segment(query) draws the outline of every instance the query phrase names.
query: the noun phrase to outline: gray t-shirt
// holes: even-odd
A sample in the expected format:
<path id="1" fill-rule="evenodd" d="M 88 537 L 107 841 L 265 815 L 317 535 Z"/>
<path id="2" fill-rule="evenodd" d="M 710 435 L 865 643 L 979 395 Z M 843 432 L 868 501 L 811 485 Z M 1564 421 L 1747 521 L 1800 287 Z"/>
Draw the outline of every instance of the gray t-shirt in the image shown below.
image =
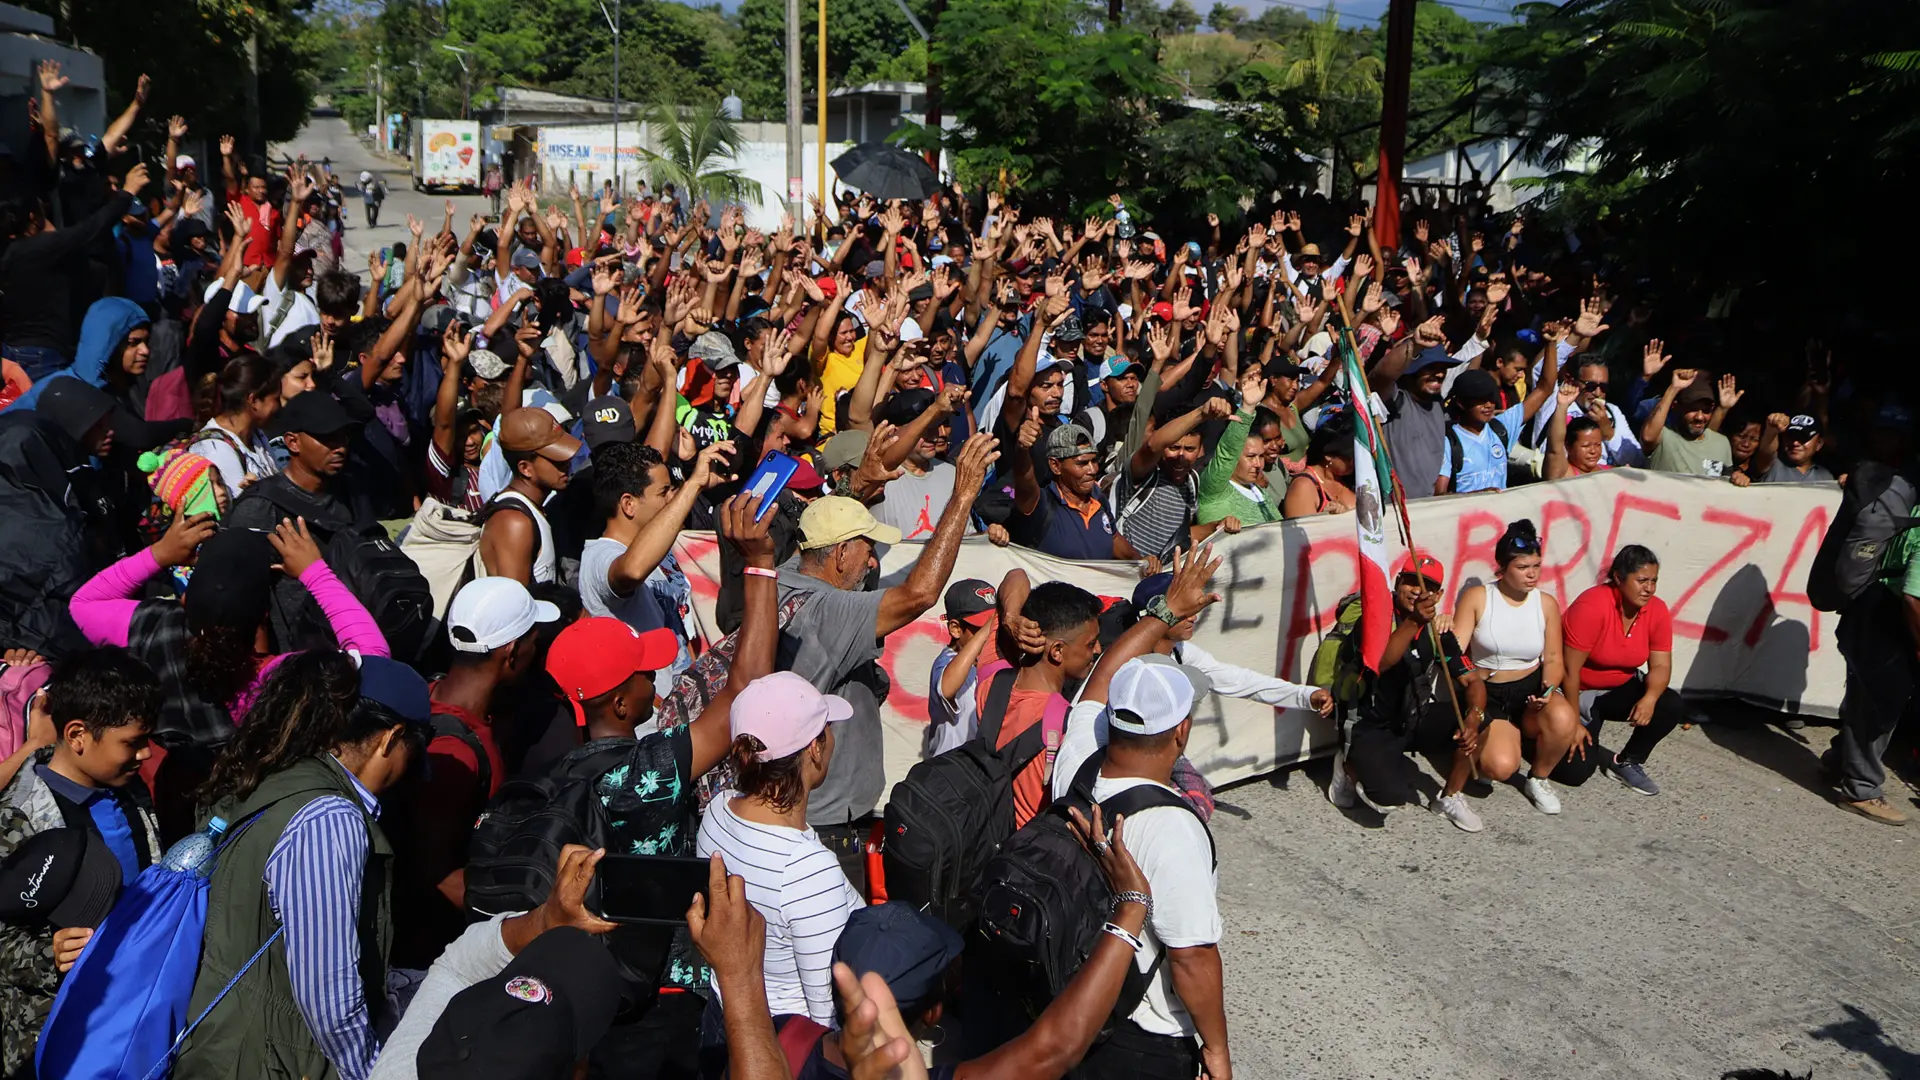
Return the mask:
<path id="1" fill-rule="evenodd" d="M 884 593 L 879 591 L 847 591 L 800 572 L 798 555 L 778 568 L 779 600 L 784 604 L 797 591 L 811 594 L 781 634 L 776 668 L 801 675 L 820 690 L 846 698 L 854 714 L 836 728 L 834 753 L 825 782 L 809 796 L 808 823 L 812 826 L 844 824 L 872 813 L 885 789 L 883 737 L 878 708 L 888 689 L 888 679 L 878 665 L 884 645 L 874 634 Z"/>
<path id="2" fill-rule="evenodd" d="M 578 579 L 578 587 L 585 610 L 589 616 L 616 618 L 637 632 L 673 627 L 664 617 L 658 602 L 645 583 L 638 584 L 627 596 L 618 595 L 609 584 L 612 564 L 626 552 L 627 546 L 616 540 L 600 537 L 587 542 L 582 551 Z M 671 694 L 678 672 L 677 665 L 656 673 L 656 694 Z"/>
<path id="3" fill-rule="evenodd" d="M 903 540 L 924 540 L 932 535 L 951 498 L 956 472 L 955 466 L 943 461 L 933 463 L 924 475 L 916 475 L 910 470 L 885 485 L 882 501 L 870 508 L 877 521 L 900 529 Z"/>
<path id="4" fill-rule="evenodd" d="M 1716 478 L 1726 477 L 1731 471 L 1733 459 L 1730 443 L 1725 435 L 1709 428 L 1697 439 L 1689 439 L 1681 432 L 1668 427 L 1649 456 L 1649 466 L 1652 470 Z"/>
<path id="5" fill-rule="evenodd" d="M 1817 464 L 1810 464 L 1809 470 L 1804 474 L 1781 458 L 1776 458 L 1765 475 L 1760 478 L 1760 482 L 1773 483 L 1819 483 L 1834 484 L 1837 480 L 1830 471 Z"/>
<path id="6" fill-rule="evenodd" d="M 1447 415 L 1443 403 L 1438 399 L 1428 402 L 1420 400 L 1401 387 L 1396 387 L 1387 401 L 1390 413 L 1383 427 L 1396 470 L 1402 481 L 1406 498 L 1410 500 L 1431 496 L 1439 477 L 1446 448 Z"/>

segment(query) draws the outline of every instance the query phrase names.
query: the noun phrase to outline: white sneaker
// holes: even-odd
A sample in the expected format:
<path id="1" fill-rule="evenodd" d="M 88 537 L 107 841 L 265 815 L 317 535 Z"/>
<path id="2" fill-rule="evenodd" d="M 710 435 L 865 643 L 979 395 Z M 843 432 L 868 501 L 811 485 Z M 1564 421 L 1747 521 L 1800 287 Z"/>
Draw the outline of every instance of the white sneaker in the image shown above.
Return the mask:
<path id="1" fill-rule="evenodd" d="M 1531 776 L 1524 782 L 1523 790 L 1538 811 L 1548 815 L 1557 815 L 1561 813 L 1562 806 L 1555 790 L 1549 780 Z"/>
<path id="2" fill-rule="evenodd" d="M 1463 793 L 1456 793 L 1450 796 L 1446 795 L 1435 798 L 1431 804 L 1431 810 L 1447 818 L 1456 828 L 1469 833 L 1477 833 L 1483 829 L 1483 822 L 1471 806 Z"/>
<path id="3" fill-rule="evenodd" d="M 1355 807 L 1357 800 L 1357 782 L 1347 770 L 1344 750 L 1336 750 L 1333 762 L 1332 774 L 1326 794 L 1335 808 L 1348 809 Z"/>

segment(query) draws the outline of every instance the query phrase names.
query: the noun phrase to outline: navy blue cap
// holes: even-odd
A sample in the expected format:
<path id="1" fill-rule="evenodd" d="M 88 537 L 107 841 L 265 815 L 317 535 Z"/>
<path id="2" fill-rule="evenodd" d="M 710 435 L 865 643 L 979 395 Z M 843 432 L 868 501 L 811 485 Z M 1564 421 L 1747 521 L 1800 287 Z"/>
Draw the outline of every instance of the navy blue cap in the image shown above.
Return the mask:
<path id="1" fill-rule="evenodd" d="M 378 703 L 402 718 L 411 722 L 425 724 L 431 721 L 431 705 L 428 683 L 411 666 L 387 657 L 364 655 L 358 659 L 360 674 L 360 695 Z"/>
<path id="2" fill-rule="evenodd" d="M 857 977 L 873 971 L 886 980 L 904 1016 L 913 1017 L 941 999 L 945 971 L 960 955 L 965 945 L 960 935 L 943 922 L 900 901 L 864 907 L 851 913 L 834 947 L 835 960 L 849 964 Z"/>
<path id="3" fill-rule="evenodd" d="M 1173 576 L 1170 572 L 1162 572 L 1143 579 L 1136 585 L 1132 595 L 1132 604 L 1143 612 L 1153 598 L 1164 595 L 1169 591 Z"/>
<path id="4" fill-rule="evenodd" d="M 1452 366 L 1462 362 L 1449 355 L 1443 346 L 1435 345 L 1424 349 L 1415 356 L 1403 373 L 1403 377 L 1413 375 L 1427 368 L 1440 365 Z"/>

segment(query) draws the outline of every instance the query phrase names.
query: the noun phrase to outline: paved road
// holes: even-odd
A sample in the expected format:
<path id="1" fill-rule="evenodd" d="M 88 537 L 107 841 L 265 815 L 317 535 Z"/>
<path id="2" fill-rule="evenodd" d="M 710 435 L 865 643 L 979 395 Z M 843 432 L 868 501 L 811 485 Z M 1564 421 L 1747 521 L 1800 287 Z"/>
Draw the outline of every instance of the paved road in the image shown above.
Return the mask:
<path id="1" fill-rule="evenodd" d="M 1324 799 L 1328 762 L 1312 763 L 1222 793 L 1245 816 L 1216 816 L 1230 1023 L 1238 1077 L 1517 1080 L 1566 1077 L 1713 1080 L 1732 1068 L 1783 1068 L 1817 1077 L 1920 1078 L 1920 893 L 1920 828 L 1891 829 L 1835 810 L 1823 795 L 1815 761 L 1834 733 L 1829 727 L 1788 732 L 1731 705 L 1722 722 L 1677 732 L 1660 747 L 1650 768 L 1666 792 L 1646 799 L 1602 776 L 1564 793 L 1561 817 L 1539 815 L 1518 790 L 1503 785 L 1475 803 L 1488 828 L 1469 836 L 1424 810 L 1340 812 Z M 1887 796 L 1914 814 L 1912 791 L 1895 781 Z"/>
<path id="2" fill-rule="evenodd" d="M 272 157 L 304 155 L 313 162 L 327 157 L 348 191 L 347 229 L 344 235 L 345 268 L 364 274 L 369 253 L 397 242 L 411 242 L 406 227 L 407 214 L 414 214 L 424 222 L 429 234 L 438 230 L 444 218 L 447 197 L 414 192 L 406 162 L 380 158 L 356 137 L 345 121 L 337 117 L 315 117 L 289 142 L 272 146 Z M 370 170 L 383 177 L 390 191 L 376 228 L 366 228 L 356 182 L 361 170 Z M 489 202 L 484 196 L 454 196 L 456 232 L 463 237 L 470 214 L 488 212 Z"/>
<path id="3" fill-rule="evenodd" d="M 1784 1068 L 1817 1076 L 1920 1078 L 1920 826 L 1892 830 L 1833 810 L 1822 792 L 1814 761 L 1833 734 L 1827 727 L 1789 733 L 1734 709 L 1719 723 L 1676 733 L 1659 749 L 1652 770 L 1667 792 L 1643 799 L 1602 776 L 1566 794 L 1561 817 L 1540 816 L 1515 788 L 1502 787 L 1475 801 L 1488 829 L 1470 837 L 1423 810 L 1403 809 L 1383 821 L 1365 810 L 1343 815 L 1325 801 L 1326 761 L 1228 790 L 1217 822 L 1230 1022 L 1237 1075 L 1250 1080 L 1553 1080 L 1714 1080 L 1730 1068 Z M 347 230 L 350 265 L 364 266 L 366 251 L 402 239 L 409 211 L 437 227 L 444 201 L 412 192 L 404 167 L 373 159 L 339 119 L 316 119 L 285 149 L 331 159 L 345 179 L 377 167 L 392 190 L 380 228 Z M 484 204 L 482 197 L 456 198 L 458 223 Z M 1913 812 L 1911 792 L 1895 781 L 1888 795 Z"/>

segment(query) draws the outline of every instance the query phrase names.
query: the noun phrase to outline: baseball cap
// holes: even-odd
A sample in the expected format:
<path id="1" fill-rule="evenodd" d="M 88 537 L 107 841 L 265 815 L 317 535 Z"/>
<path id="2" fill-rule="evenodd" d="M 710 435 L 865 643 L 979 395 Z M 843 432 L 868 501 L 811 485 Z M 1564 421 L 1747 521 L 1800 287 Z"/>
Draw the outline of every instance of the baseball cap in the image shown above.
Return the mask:
<path id="1" fill-rule="evenodd" d="M 726 367 L 739 365 L 740 361 L 731 341 L 723 334 L 717 331 L 706 331 L 696 338 L 689 349 L 688 355 L 693 359 L 701 360 L 711 370 L 719 370 Z"/>
<path id="2" fill-rule="evenodd" d="M 1437 586 L 1444 586 L 1445 574 L 1443 565 L 1430 554 L 1424 551 L 1414 551 L 1403 557 L 1396 572 L 1396 576 L 1415 575 L 1423 577 Z"/>
<path id="3" fill-rule="evenodd" d="M 301 393 L 286 401 L 274 416 L 270 426 L 272 434 L 281 435 L 292 433 L 327 435 L 360 426 L 332 394 L 323 390 L 314 390 Z"/>
<path id="4" fill-rule="evenodd" d="M 581 448 L 580 442 L 565 431 L 551 413 L 544 408 L 524 406 L 507 411 L 501 423 L 498 440 L 503 451 L 514 453 L 535 453 L 552 461 L 563 463 L 571 461 Z"/>
<path id="5" fill-rule="evenodd" d="M 476 348 L 469 353 L 468 362 L 475 374 L 482 379 L 491 380 L 501 378 L 508 370 L 506 360 L 491 350 Z"/>
<path id="6" fill-rule="evenodd" d="M 836 433 L 823 444 L 819 455 L 821 467 L 829 474 L 846 467 L 857 466 L 864 457 L 869 445 L 869 432 L 850 430 Z"/>
<path id="7" fill-rule="evenodd" d="M 1163 322 L 1170 322 L 1173 318 L 1173 307 L 1170 302 L 1162 301 L 1154 304 L 1150 307 L 1150 312 L 1153 317 Z"/>
<path id="8" fill-rule="evenodd" d="M 1050 460 L 1069 459 L 1095 452 L 1096 448 L 1091 434 L 1087 429 L 1075 423 L 1067 423 L 1059 426 L 1049 433 L 1047 443 L 1047 455 Z"/>
<path id="9" fill-rule="evenodd" d="M 776 672 L 750 682 L 734 699 L 729 711 L 730 730 L 734 739 L 750 734 L 765 747 L 755 755 L 758 761 L 774 761 L 796 753 L 817 739 L 828 723 L 840 722 L 853 716 L 852 705 L 842 697 L 822 693 L 804 678 L 792 672 Z"/>
<path id="10" fill-rule="evenodd" d="M 183 154 L 176 155 L 174 166 L 176 170 L 182 170 L 196 167 L 195 159 L 191 155 Z"/>
<path id="11" fill-rule="evenodd" d="M 1110 360 L 1102 378 L 1118 378 L 1130 373 L 1140 378 L 1144 378 L 1147 373 L 1145 365 L 1121 355 Z"/>
<path id="12" fill-rule="evenodd" d="M 360 655 L 355 658 L 360 674 L 360 696 L 376 702 L 406 720 L 420 724 L 430 723 L 431 718 L 431 702 L 428 683 L 415 669 L 403 662 L 376 655 Z"/>
<path id="13" fill-rule="evenodd" d="M 1796 414 L 1790 418 L 1788 426 L 1783 434 L 1783 438 L 1805 440 L 1820 436 L 1824 429 L 1816 417 L 1806 414 Z"/>
<path id="14" fill-rule="evenodd" d="M 826 483 L 814 466 L 804 459 L 797 459 L 795 468 L 786 485 L 787 490 L 801 492 L 816 492 L 826 487 Z"/>
<path id="15" fill-rule="evenodd" d="M 515 269 L 525 268 L 537 271 L 541 270 L 542 264 L 538 255 L 529 248 L 521 247 L 514 252 L 510 262 L 511 267 Z"/>
<path id="16" fill-rule="evenodd" d="M 419 1049 L 414 1066 L 419 1080 L 480 1080 L 486 1078 L 537 1080 L 571 1075 L 576 1062 L 585 1057 L 605 1035 L 626 993 L 621 971 L 606 945 L 576 927 L 559 927 L 540 934 L 494 977 L 467 987 L 450 1000 Z"/>
<path id="17" fill-rule="evenodd" d="M 1325 330 L 1317 332 L 1308 339 L 1303 350 L 1304 355 L 1314 358 L 1325 356 L 1330 352 L 1333 346 L 1333 337 Z M 1416 363 L 1420 358 L 1416 357 Z M 1452 359 L 1449 355 L 1448 360 Z"/>
<path id="18" fill-rule="evenodd" d="M 1678 393 L 1675 399 L 1676 404 L 1688 404 L 1702 402 L 1713 402 L 1716 396 L 1708 377 L 1703 371 L 1693 382 Z"/>
<path id="19" fill-rule="evenodd" d="M 1076 343 L 1084 340 L 1085 332 L 1083 324 L 1078 315 L 1068 314 L 1053 331 L 1054 340 L 1064 343 Z"/>
<path id="20" fill-rule="evenodd" d="M 239 283 L 234 287 L 228 306 L 228 311 L 240 315 L 255 314 L 266 302 L 264 297 L 256 293 L 244 283 Z M 218 279 L 211 283 L 203 296 L 203 303 L 209 303 L 222 287 Z"/>
<path id="21" fill-rule="evenodd" d="M 858 977 L 870 972 L 880 974 L 892 992 L 902 1014 L 910 1022 L 942 997 L 946 972 L 964 949 L 964 939 L 944 922 L 901 901 L 892 901 L 856 909 L 849 915 L 834 947 L 834 960 L 847 964 Z"/>
<path id="22" fill-rule="evenodd" d="M 188 584 L 185 602 L 188 627 L 197 632 L 212 626 L 255 627 L 266 614 L 275 573 L 272 566 L 280 560 L 264 531 L 241 528 L 221 529 L 201 544 L 194 574 Z M 299 396 L 311 396 L 314 391 Z"/>
<path id="23" fill-rule="evenodd" d="M 1473 368 L 1462 372 L 1454 383 L 1451 394 L 1454 400 L 1462 402 L 1477 402 L 1497 399 L 1500 395 L 1500 388 L 1493 375 L 1483 369 Z"/>
<path id="24" fill-rule="evenodd" d="M 887 399 L 880 407 L 876 419 L 902 428 L 910 423 L 935 402 L 936 396 L 933 391 L 923 388 L 900 391 Z M 930 428 L 926 433 L 929 437 L 932 433 Z"/>
<path id="25" fill-rule="evenodd" d="M 670 666 L 678 655 L 679 641 L 671 630 L 660 628 L 639 632 L 617 618 L 592 616 L 574 623 L 560 632 L 547 652 L 546 668 L 571 705 L 578 725 L 585 725 L 584 703 L 616 689 L 637 672 L 657 672 Z"/>
<path id="26" fill-rule="evenodd" d="M 583 425 L 585 442 L 591 450 L 605 445 L 634 442 L 638 435 L 631 409 L 627 402 L 617 397 L 607 396 L 591 400 L 586 404 Z"/>
<path id="27" fill-rule="evenodd" d="M 119 862 L 104 841 L 92 842 L 84 829 L 62 827 L 44 830 L 27 838 L 11 853 L 0 876 L 0 921 L 32 926 L 43 923 L 56 928 L 95 927 L 106 917 L 119 893 L 123 874 Z M 0 830 L 25 832 L 27 825 L 24 815 L 9 806 L 0 817 Z"/>
<path id="28" fill-rule="evenodd" d="M 802 513 L 800 521 L 801 539 L 799 546 L 800 550 L 813 550 L 864 537 L 880 544 L 894 544 L 900 541 L 901 533 L 898 528 L 878 522 L 866 506 L 857 500 L 841 496 L 827 496 L 811 502 Z"/>
<path id="29" fill-rule="evenodd" d="M 514 578 L 487 577 L 473 580 L 459 589 L 448 608 L 446 622 L 453 647 L 458 652 L 485 653 L 518 640 L 539 623 L 552 622 L 560 618 L 560 609 L 552 603 L 534 599 L 527 587 Z"/>
<path id="30" fill-rule="evenodd" d="M 1164 571 L 1140 580 L 1133 591 L 1131 600 L 1136 609 L 1144 611 L 1155 597 L 1162 596 L 1169 591 L 1173 577 L 1172 573 Z"/>
<path id="31" fill-rule="evenodd" d="M 1401 377 L 1411 376 L 1434 366 L 1452 366 L 1462 362 L 1449 355 L 1443 346 L 1435 345 L 1421 350 L 1408 365 Z"/>
<path id="32" fill-rule="evenodd" d="M 985 625 L 997 609 L 997 594 L 993 584 L 981 579 L 970 578 L 955 581 L 949 585 L 945 595 L 945 617 L 958 620 L 977 628 Z"/>
<path id="33" fill-rule="evenodd" d="M 1110 684 L 1108 700 L 1110 729 L 1133 735 L 1150 736 L 1172 730 L 1191 715 L 1196 705 L 1211 689 L 1210 679 L 1197 669 L 1177 664 L 1170 658 L 1155 654 L 1129 660 L 1116 671 Z"/>
<path id="34" fill-rule="evenodd" d="M 1264 371 L 1268 378 L 1297 378 L 1307 373 L 1307 369 L 1285 360 L 1275 359 L 1266 365 Z"/>

